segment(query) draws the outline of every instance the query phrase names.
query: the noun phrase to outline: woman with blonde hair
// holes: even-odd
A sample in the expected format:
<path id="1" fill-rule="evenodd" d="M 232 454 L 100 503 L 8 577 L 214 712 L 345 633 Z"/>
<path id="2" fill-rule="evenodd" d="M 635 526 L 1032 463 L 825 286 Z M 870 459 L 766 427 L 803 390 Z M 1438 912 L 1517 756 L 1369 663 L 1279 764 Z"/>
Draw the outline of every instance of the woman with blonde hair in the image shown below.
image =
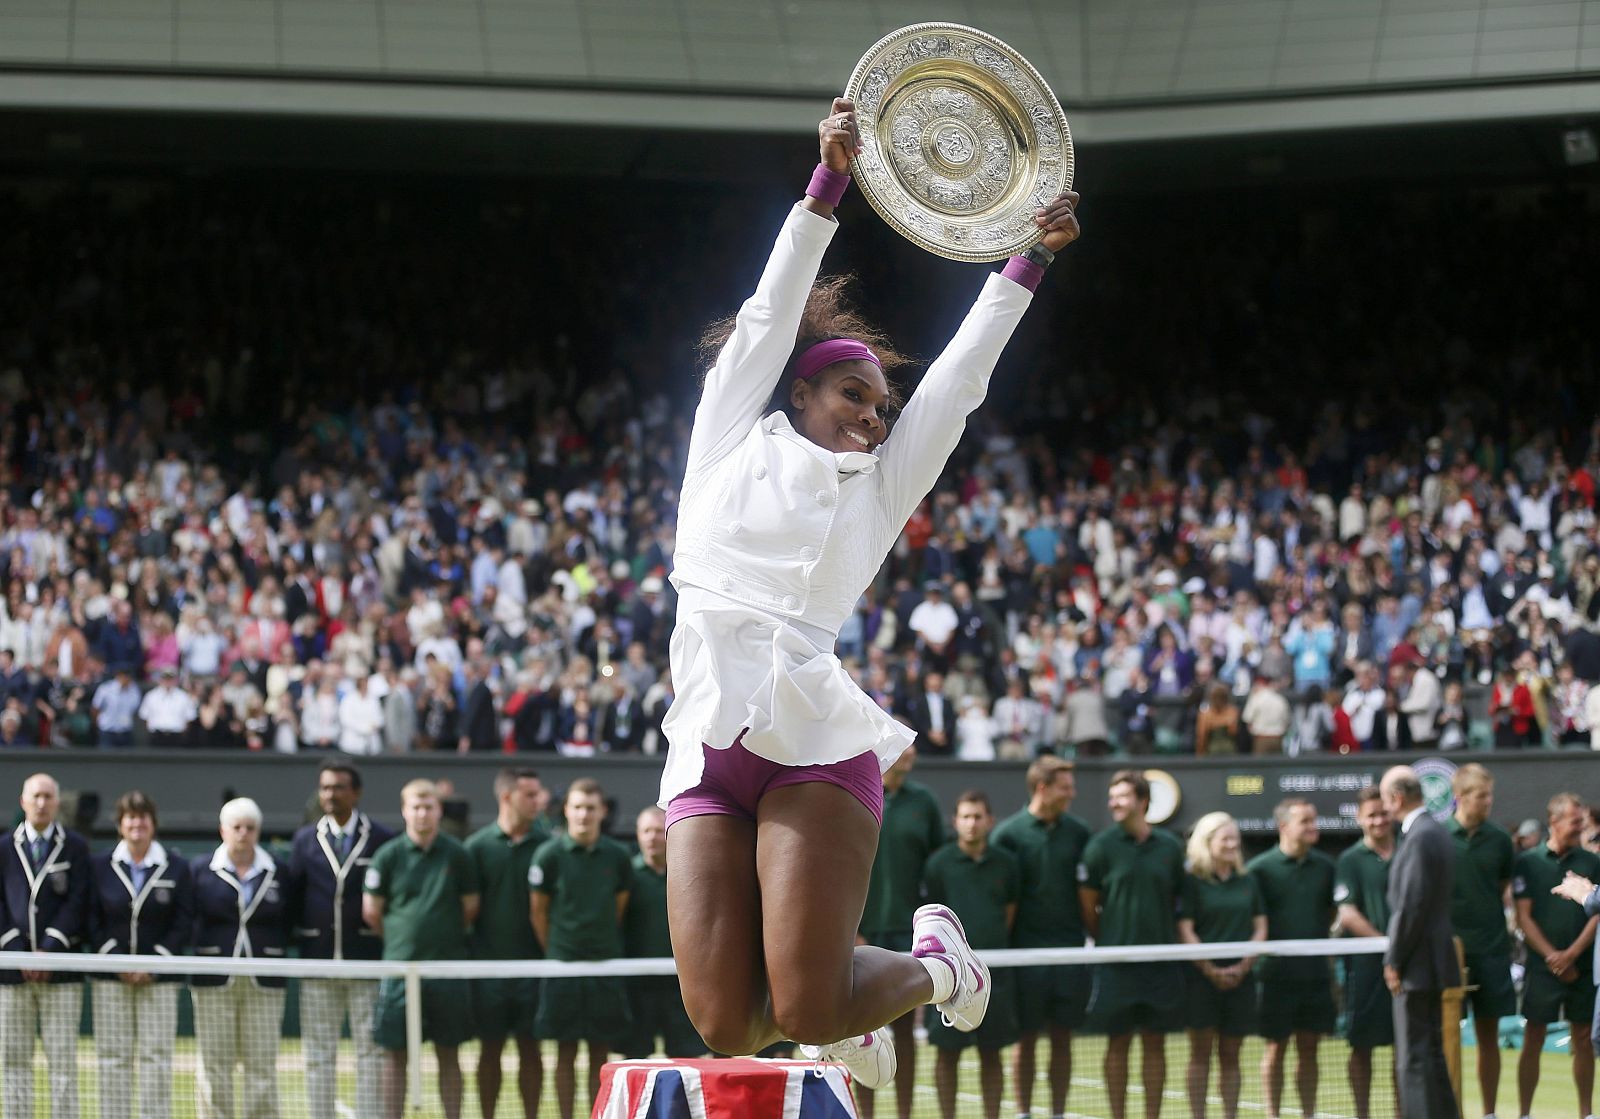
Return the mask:
<path id="1" fill-rule="evenodd" d="M 1182 943 L 1219 943 L 1266 940 L 1267 926 L 1263 900 L 1255 880 L 1245 873 L 1239 829 L 1232 815 L 1219 811 L 1204 815 L 1195 825 L 1187 846 L 1188 866 L 1184 879 L 1177 931 Z M 1239 1058 L 1242 1041 L 1254 1029 L 1256 1014 L 1254 986 L 1250 974 L 1255 957 L 1197 960 L 1188 975 L 1186 1001 L 1190 1043 L 1187 1089 L 1195 1119 L 1206 1117 L 1211 1054 L 1218 1053 L 1219 1085 L 1225 1119 L 1236 1119 L 1241 1085 Z"/>

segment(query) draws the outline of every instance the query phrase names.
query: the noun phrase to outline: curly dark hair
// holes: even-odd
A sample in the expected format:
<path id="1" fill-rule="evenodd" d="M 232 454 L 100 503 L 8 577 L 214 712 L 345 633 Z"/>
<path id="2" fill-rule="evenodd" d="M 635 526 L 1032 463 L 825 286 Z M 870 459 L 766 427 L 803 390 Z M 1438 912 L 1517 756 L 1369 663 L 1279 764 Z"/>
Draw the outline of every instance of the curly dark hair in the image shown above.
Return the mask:
<path id="1" fill-rule="evenodd" d="M 795 343 L 768 409 L 786 409 L 796 361 L 809 348 L 821 342 L 850 337 L 863 343 L 877 356 L 883 370 L 889 393 L 888 407 L 892 416 L 903 403 L 902 393 L 892 374 L 899 368 L 913 364 L 915 359 L 899 352 L 883 332 L 865 320 L 850 303 L 847 290 L 857 281 L 852 272 L 817 279 L 812 288 L 802 314 Z M 703 371 L 708 371 L 734 331 L 737 316 L 729 316 L 710 323 L 699 339 L 696 349 L 698 361 Z"/>

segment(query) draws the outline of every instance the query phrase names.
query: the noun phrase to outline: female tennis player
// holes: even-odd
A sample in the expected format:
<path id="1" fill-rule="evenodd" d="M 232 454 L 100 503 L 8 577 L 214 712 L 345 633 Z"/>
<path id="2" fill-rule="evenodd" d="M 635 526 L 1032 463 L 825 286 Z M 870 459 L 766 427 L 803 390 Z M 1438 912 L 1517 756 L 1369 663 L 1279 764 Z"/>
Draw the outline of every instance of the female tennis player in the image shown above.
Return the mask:
<path id="1" fill-rule="evenodd" d="M 813 1058 L 842 1061 L 865 1087 L 881 1087 L 894 1077 L 894 1052 L 883 1026 L 920 1004 L 934 1003 L 949 1023 L 970 1031 L 983 1019 L 990 980 L 949 909 L 926 905 L 916 913 L 911 954 L 855 945 L 883 811 L 882 775 L 914 737 L 856 687 L 833 652 L 837 633 L 920 501 L 935 483 L 1053 255 L 1077 237 L 1076 194 L 1066 191 L 1035 216 L 1043 243 L 989 277 L 974 307 L 888 431 L 898 400 L 890 373 L 905 361 L 883 337 L 842 305 L 840 281 L 816 282 L 860 136 L 852 102 L 838 98 L 819 128 L 821 164 L 783 226 L 755 291 L 735 317 L 708 329 L 704 349 L 714 353 L 694 422 L 680 504 L 673 582 L 681 595 L 670 657 L 676 696 L 663 727 L 670 744 L 661 793 L 669 827 L 669 922 L 687 1010 L 710 1048 L 728 1054 L 753 1053 L 781 1038 L 799 1042 Z"/>

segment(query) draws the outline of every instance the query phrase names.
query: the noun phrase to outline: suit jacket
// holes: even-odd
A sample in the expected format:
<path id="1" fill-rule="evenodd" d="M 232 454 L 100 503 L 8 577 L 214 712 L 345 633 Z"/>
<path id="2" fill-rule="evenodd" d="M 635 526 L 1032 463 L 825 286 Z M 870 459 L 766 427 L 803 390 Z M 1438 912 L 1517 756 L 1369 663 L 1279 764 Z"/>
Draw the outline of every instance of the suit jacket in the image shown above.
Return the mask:
<path id="1" fill-rule="evenodd" d="M 4 922 L 0 927 L 0 950 L 15 952 L 76 952 L 88 930 L 89 850 L 86 841 L 57 822 L 46 833 L 46 847 L 41 865 L 36 871 L 29 856 L 29 844 L 22 824 L 12 831 L 9 842 L 0 841 L 0 891 L 3 895 Z M 23 983 L 20 971 L 0 972 L 0 986 Z M 54 974 L 52 982 L 79 982 L 82 977 L 65 972 Z"/>
<path id="2" fill-rule="evenodd" d="M 644 735 L 649 728 L 649 723 L 644 713 L 641 699 L 629 699 L 625 717 L 621 700 L 600 707 L 594 737 L 597 743 L 604 743 L 607 751 L 617 753 L 641 753 Z"/>
<path id="3" fill-rule="evenodd" d="M 382 958 L 382 938 L 365 924 L 361 916 L 362 884 L 373 854 L 396 833 L 359 811 L 351 815 L 352 843 L 348 854 L 341 854 L 327 817 L 299 829 L 294 835 L 287 872 L 289 918 L 303 958 L 373 960 Z"/>
<path id="4" fill-rule="evenodd" d="M 500 748 L 497 719 L 492 692 L 485 681 L 478 681 L 469 692 L 461 717 L 458 735 L 469 740 L 471 750 L 491 751 Z"/>
<path id="5" fill-rule="evenodd" d="M 1366 746 L 1367 751 L 1391 750 L 1408 751 L 1413 749 L 1413 740 L 1407 716 L 1400 713 L 1396 721 L 1397 733 L 1392 741 L 1389 736 L 1388 729 L 1389 711 L 1379 711 L 1374 719 L 1372 736 Z"/>
<path id="6" fill-rule="evenodd" d="M 1452 937 L 1451 906 L 1456 853 L 1447 831 L 1424 810 L 1418 815 L 1400 843 L 1390 867 L 1387 896 L 1392 913 L 1387 931 L 1390 939 L 1384 962 L 1398 971 L 1404 991 L 1438 991 L 1460 984 L 1460 975 Z"/>
<path id="7" fill-rule="evenodd" d="M 286 892 L 278 876 L 278 868 L 264 850 L 257 855 L 266 865 L 259 884 L 248 901 L 221 848 L 213 856 L 200 856 L 191 862 L 196 897 L 194 942 L 196 955 L 283 958 L 288 940 Z M 190 981 L 193 987 L 227 986 L 232 977 L 224 975 L 194 975 Z M 287 984 L 285 978 L 273 977 L 254 980 L 262 988 L 282 988 Z"/>
<path id="8" fill-rule="evenodd" d="M 954 753 L 956 713 L 956 705 L 948 694 L 943 695 L 943 732 L 945 736 L 945 743 L 942 747 L 934 745 L 929 736 L 932 726 L 928 693 L 919 689 L 912 692 L 905 702 L 905 715 L 917 737 L 917 745 L 919 752 L 925 755 L 949 755 Z"/>
<path id="9" fill-rule="evenodd" d="M 139 954 L 184 955 L 193 932 L 194 888 L 190 867 L 184 860 L 170 857 L 164 846 L 152 844 L 147 875 L 140 889 L 135 890 L 129 863 L 116 859 L 117 849 L 93 855 L 90 863 L 91 893 L 89 942 L 93 951 L 103 954 Z M 182 976 L 160 975 L 157 981 L 179 981 Z"/>

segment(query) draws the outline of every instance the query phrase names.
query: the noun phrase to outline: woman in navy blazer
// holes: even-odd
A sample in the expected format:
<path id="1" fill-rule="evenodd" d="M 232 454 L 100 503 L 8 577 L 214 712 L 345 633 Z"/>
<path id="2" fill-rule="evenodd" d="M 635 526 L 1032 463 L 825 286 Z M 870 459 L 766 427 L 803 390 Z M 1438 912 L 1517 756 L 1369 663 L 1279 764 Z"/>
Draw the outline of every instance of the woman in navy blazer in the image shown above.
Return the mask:
<path id="1" fill-rule="evenodd" d="M 202 1114 L 241 1119 L 272 1119 L 279 1113 L 276 1068 L 285 997 L 285 979 L 196 974 L 191 979 L 197 1039 L 201 1057 L 199 1081 Z M 263 814 L 253 800 L 241 797 L 224 804 L 220 814 L 221 844 L 213 854 L 192 861 L 196 896 L 195 955 L 283 958 L 289 932 L 287 888 L 271 855 L 258 845 Z M 243 1065 L 242 1099 L 236 1109 L 233 1086 L 235 1067 Z"/>
<path id="2" fill-rule="evenodd" d="M 107 955 L 181 955 L 187 950 L 193 929 L 194 889 L 190 867 L 156 840 L 158 814 L 155 802 L 140 790 L 123 793 L 114 806 L 120 842 L 113 850 L 93 855 L 90 864 L 90 950 Z M 175 1041 L 179 976 L 120 970 L 94 978 L 92 1003 L 100 1071 L 100 1112 L 102 1119 L 126 1119 L 132 1112 L 136 1066 L 140 1119 L 163 1119 L 171 1113 L 172 1057 Z"/>

